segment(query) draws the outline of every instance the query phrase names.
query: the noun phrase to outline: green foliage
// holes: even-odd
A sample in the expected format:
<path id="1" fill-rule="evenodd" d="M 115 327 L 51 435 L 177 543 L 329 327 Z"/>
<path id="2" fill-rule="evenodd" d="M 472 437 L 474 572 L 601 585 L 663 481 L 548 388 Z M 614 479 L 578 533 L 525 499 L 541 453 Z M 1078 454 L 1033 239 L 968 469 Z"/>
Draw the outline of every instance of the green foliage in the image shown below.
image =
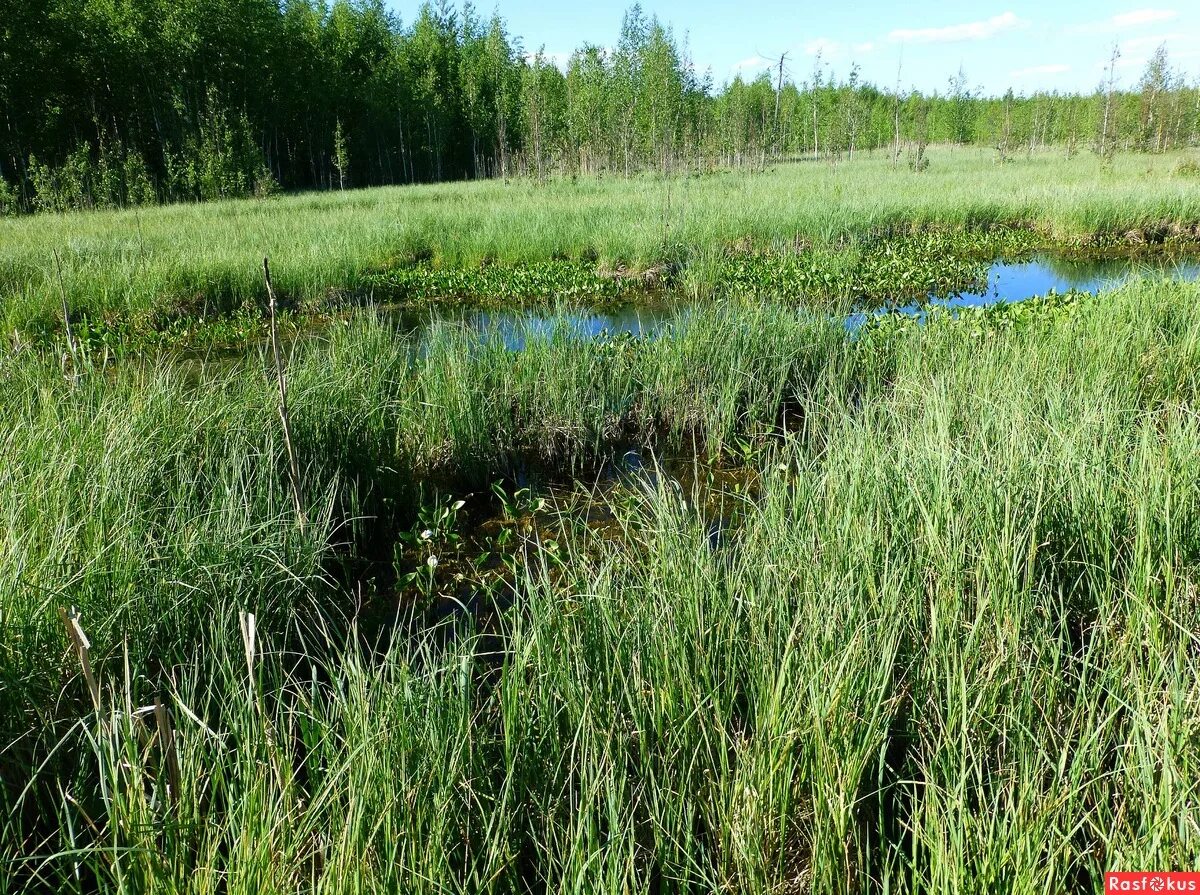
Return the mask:
<path id="1" fill-rule="evenodd" d="M 871 303 L 887 300 L 900 300 L 972 290 L 985 281 L 989 265 L 996 257 L 1012 257 L 1028 251 L 1039 243 L 1036 235 L 1024 230 L 997 230 L 986 232 L 930 232 L 914 236 L 885 239 L 865 237 L 856 245 L 817 249 L 800 252 L 759 251 L 742 254 L 731 253 L 709 273 L 713 291 L 719 294 L 756 294 L 791 300 L 861 299 Z"/>
<path id="2" fill-rule="evenodd" d="M 35 207 L 41 210 L 59 212 L 83 209 L 103 209 L 154 204 L 157 200 L 155 188 L 144 159 L 135 151 L 125 149 L 120 143 L 112 144 L 102 143 L 94 153 L 89 143 L 80 142 L 60 167 L 52 168 L 31 155 L 29 162 L 30 183 Z"/>
<path id="3" fill-rule="evenodd" d="M 611 51 L 585 44 L 570 55 L 565 72 L 541 51 L 527 55 L 496 12 L 485 22 L 470 5 L 423 4 L 404 26 L 382 0 L 290 0 L 284 4 L 257 0 L 126 0 L 120 3 L 50 0 L 6 17 L 6 56 L 0 67 L 0 102 L 11 118 L 0 138 L 0 155 L 35 208 L 59 209 L 187 200 L 261 194 L 266 172 L 284 189 L 324 188 L 371 185 L 514 175 L 704 171 L 720 165 L 754 169 L 802 155 L 835 159 L 887 147 L 898 156 L 907 146 L 915 171 L 924 169 L 928 144 L 1003 145 L 1005 156 L 1063 145 L 1072 156 L 1081 140 L 1096 134 L 1096 149 L 1108 161 L 1119 148 L 1163 152 L 1197 142 L 1196 95 L 1160 49 L 1134 92 L 1109 89 L 1098 97 L 1041 92 L 1026 96 L 982 97 L 961 68 L 942 93 L 895 95 L 863 81 L 854 63 L 840 77 L 818 64 L 807 81 L 795 84 L 767 70 L 719 88 L 697 70 L 672 28 L 635 6 L 626 13 Z M 124 170 L 128 158 L 146 170 Z"/>
<path id="4" fill-rule="evenodd" d="M 249 196 L 268 184 L 262 154 L 251 135 L 251 126 L 245 113 L 233 121 L 218 103 L 215 92 L 210 90 L 208 105 L 212 111 L 202 120 L 196 135 L 187 137 L 179 154 L 166 156 L 166 186 L 168 194 L 174 199 L 211 200 Z"/>
<path id="5" fill-rule="evenodd" d="M 1200 177 L 1200 159 L 1189 157 L 1180 160 L 1173 169 L 1173 173 L 1177 176 L 1184 177 Z"/>
<path id="6" fill-rule="evenodd" d="M 266 199 L 280 194 L 280 186 L 274 175 L 268 167 L 264 165 L 259 170 L 253 181 L 253 196 L 258 199 Z"/>
<path id="7" fill-rule="evenodd" d="M 930 161 L 926 153 L 926 146 L 919 143 L 909 150 L 908 155 L 907 163 L 910 170 L 916 173 L 924 172 L 929 166 Z"/>
<path id="8" fill-rule="evenodd" d="M 333 166 L 337 174 L 338 188 L 345 190 L 349 173 L 349 153 L 340 117 L 336 124 L 333 147 Z"/>
<path id="9" fill-rule="evenodd" d="M 718 296 L 762 295 L 779 300 L 830 303 L 838 299 L 857 299 L 871 303 L 936 294 L 943 295 L 974 288 L 984 279 L 993 258 L 1026 253 L 1042 243 L 1035 233 L 1018 230 L 997 230 L 984 233 L 936 232 L 890 238 L 866 236 L 852 245 L 824 246 L 797 251 L 777 246 L 742 251 L 731 248 L 703 261 L 703 268 L 693 272 L 680 262 L 639 272 L 603 273 L 587 262 L 548 261 L 515 265 L 487 264 L 477 268 L 448 268 L 425 263 L 396 265 L 366 281 L 376 299 L 407 303 L 438 302 L 511 305 L 515 301 L 550 298 L 604 300 L 670 290 L 686 283 Z"/>
<path id="10" fill-rule="evenodd" d="M 19 196 L 15 187 L 2 178 L 0 178 L 0 216 L 10 216 L 19 212 L 20 208 Z"/>
<path id="11" fill-rule="evenodd" d="M 608 299 L 645 288 L 640 277 L 603 276 L 596 271 L 594 265 L 567 261 L 544 261 L 513 266 L 489 264 L 474 269 L 438 267 L 427 263 L 391 266 L 386 272 L 369 278 L 367 287 L 379 298 L 408 303 L 455 300 L 483 304 L 507 304 L 526 298 L 569 297 Z"/>
<path id="12" fill-rule="evenodd" d="M 125 157 L 123 167 L 123 188 L 126 205 L 135 206 L 153 205 L 157 200 L 156 190 L 145 162 L 141 155 L 134 153 L 128 153 Z"/>

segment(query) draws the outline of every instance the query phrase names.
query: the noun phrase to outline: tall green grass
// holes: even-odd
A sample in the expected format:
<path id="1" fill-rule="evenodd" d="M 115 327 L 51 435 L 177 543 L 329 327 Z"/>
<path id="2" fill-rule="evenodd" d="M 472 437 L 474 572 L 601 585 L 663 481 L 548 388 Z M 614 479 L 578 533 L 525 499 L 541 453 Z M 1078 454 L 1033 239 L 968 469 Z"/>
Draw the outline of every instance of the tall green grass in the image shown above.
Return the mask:
<path id="1" fill-rule="evenodd" d="M 836 245 L 871 232 L 902 233 L 929 227 L 969 230 L 1005 226 L 1034 227 L 1051 243 L 1121 237 L 1128 231 L 1190 228 L 1200 222 L 1200 189 L 1173 173 L 1176 156 L 1121 156 L 1109 171 L 1088 154 L 1067 160 L 1049 153 L 998 166 L 989 152 L 967 149 L 935 151 L 930 171 L 918 175 L 879 156 L 834 166 L 822 163 L 785 165 L 761 174 L 725 172 L 694 178 L 586 178 L 537 183 L 527 180 L 377 189 L 114 212 L 45 215 L 0 221 L 0 327 L 34 333 L 58 326 L 63 290 L 73 313 L 97 320 L 147 320 L 159 326 L 172 318 L 227 311 L 262 297 L 261 258 L 271 256 L 279 290 L 301 303 L 320 304 L 341 293 L 372 288 L 371 274 L 423 258 L 448 268 L 572 259 L 603 268 L 685 260 L 684 287 L 699 290 L 709 288 L 715 261 L 731 244 L 786 247 Z"/>
<path id="2" fill-rule="evenodd" d="M 636 342 L 596 342 L 574 338 L 565 327 L 548 340 L 529 335 L 526 351 L 512 353 L 497 332 L 483 340 L 464 326 L 441 321 L 419 339 L 397 335 L 387 323 L 372 319 L 332 330 L 328 340 L 300 346 L 288 374 L 293 432 L 312 524 L 301 527 L 290 510 L 284 447 L 268 360 L 261 356 L 197 371 L 154 359 L 65 378 L 58 363 L 31 355 L 7 357 L 0 390 L 3 423 L 0 492 L 4 669 L 0 675 L 19 681 L 30 667 L 45 666 L 61 636 L 55 606 L 77 605 L 112 659 L 127 648 L 134 659 L 174 653 L 201 625 L 217 593 L 264 617 L 285 617 L 328 588 L 343 562 L 373 548 L 391 556 L 390 537 L 416 517 L 416 501 L 428 480 L 461 490 L 485 490 L 496 477 L 531 462 L 580 471 L 625 442 L 649 439 L 716 452 L 739 431 L 770 426 L 791 390 L 839 369 L 829 361 L 850 352 L 835 321 L 806 319 L 782 309 L 744 310 L 727 304 L 690 323 L 662 352 Z M 39 713 L 55 687 L 53 678 L 40 674 L 12 689 L 9 719 L 18 726 Z"/>
<path id="3" fill-rule="evenodd" d="M 370 323 L 350 327 L 293 363 L 294 424 L 313 521 L 301 532 L 290 514 L 268 382 L 253 365 L 198 385 L 168 370 L 126 371 L 69 385 L 49 367 L 11 368 L 27 399 L 4 402 L 6 450 L 18 459 L 0 486 L 7 517 L 3 538 L 5 715 L 27 726 L 5 752 L 5 883 L 70 891 L 707 891 L 1100 892 L 1102 870 L 1193 866 L 1200 859 L 1197 544 L 1200 426 L 1194 410 L 1200 342 L 1196 287 L 1139 281 L 1103 298 L 1024 315 L 877 324 L 856 337 L 784 309 L 718 307 L 697 313 L 677 339 L 597 344 L 550 337 L 517 354 L 444 325 L 423 351 Z M 760 484 L 724 538 L 714 539 L 708 501 L 660 477 L 610 494 L 616 529 L 578 526 L 557 550 L 531 543 L 518 556 L 512 606 L 491 629 L 461 619 L 376 646 L 345 621 L 354 598 L 332 560 L 372 535 L 355 514 L 382 515 L 405 484 L 437 471 L 467 486 L 531 450 L 569 463 L 635 431 L 715 449 L 747 431 L 762 438 Z M 92 711 L 51 609 L 64 601 L 79 604 L 101 669 L 102 708 Z M 181 581 L 170 602 L 106 602 L 109 579 L 165 589 Z M 170 710 L 180 787 L 146 712 L 157 696 Z M 263 613 L 250 650 L 237 610 Z"/>

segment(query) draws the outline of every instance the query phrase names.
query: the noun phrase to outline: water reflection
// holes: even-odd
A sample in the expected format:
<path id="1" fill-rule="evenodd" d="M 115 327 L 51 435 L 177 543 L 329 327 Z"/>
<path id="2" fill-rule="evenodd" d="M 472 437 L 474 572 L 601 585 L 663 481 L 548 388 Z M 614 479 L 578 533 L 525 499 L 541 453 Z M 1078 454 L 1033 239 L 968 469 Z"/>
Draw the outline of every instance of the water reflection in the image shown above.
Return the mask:
<path id="1" fill-rule="evenodd" d="M 925 302 L 894 305 L 888 309 L 922 317 L 928 307 L 958 308 L 983 307 L 1001 303 L 1014 303 L 1055 292 L 1062 293 L 1073 291 L 1094 294 L 1118 286 L 1135 276 L 1162 277 L 1189 282 L 1200 280 L 1200 262 L 1159 258 L 1135 260 L 1125 259 L 1083 260 L 1039 256 L 1023 262 L 996 261 L 989 270 L 986 287 L 977 291 L 964 291 L 948 297 L 939 298 L 931 294 Z M 856 328 L 879 311 L 853 314 L 847 318 L 847 327 Z"/>
<path id="2" fill-rule="evenodd" d="M 884 303 L 886 309 L 922 317 L 929 307 L 959 308 L 987 306 L 1003 302 L 1013 303 L 1054 292 L 1076 291 L 1094 294 L 1119 285 L 1134 276 L 1166 277 L 1188 282 L 1200 280 L 1200 261 L 1161 258 L 1084 260 L 1039 256 L 1019 262 L 997 261 L 990 267 L 984 288 L 940 298 L 931 293 L 924 302 Z M 582 339 L 624 335 L 654 336 L 690 312 L 691 305 L 677 304 L 666 307 L 631 305 L 600 311 L 549 311 L 542 309 L 494 310 L 469 313 L 462 319 L 469 328 L 499 336 L 510 350 L 522 350 L 529 339 L 548 337 L 558 332 Z M 846 327 L 856 330 L 872 316 L 886 311 L 865 311 L 847 316 Z"/>
<path id="3" fill-rule="evenodd" d="M 641 305 L 631 305 L 603 311 L 591 312 L 586 311 L 552 312 L 523 310 L 519 311 L 481 311 L 468 314 L 464 320 L 473 329 L 498 335 L 510 350 L 522 350 L 529 339 L 545 338 L 563 330 L 574 337 L 589 338 L 626 335 L 640 336 L 657 334 L 679 317 L 682 310 L 679 306 L 666 308 Z"/>

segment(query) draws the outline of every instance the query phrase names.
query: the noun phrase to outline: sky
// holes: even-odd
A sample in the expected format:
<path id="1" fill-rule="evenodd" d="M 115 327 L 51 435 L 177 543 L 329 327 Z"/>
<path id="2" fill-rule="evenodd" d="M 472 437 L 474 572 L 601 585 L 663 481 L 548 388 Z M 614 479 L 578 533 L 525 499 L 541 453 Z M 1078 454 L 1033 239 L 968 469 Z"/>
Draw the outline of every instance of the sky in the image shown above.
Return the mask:
<path id="1" fill-rule="evenodd" d="M 1134 88 L 1148 57 L 1165 41 L 1173 65 L 1186 73 L 1190 82 L 1200 78 L 1200 0 L 1166 0 L 1160 5 L 1148 6 L 1104 0 L 1045 0 L 1038 2 L 971 0 L 925 4 L 863 0 L 740 0 L 718 3 L 701 0 L 643 0 L 643 9 L 674 29 L 677 39 L 686 36 L 698 72 L 710 68 L 718 86 L 738 75 L 752 79 L 786 53 L 785 74 L 798 83 L 811 77 L 819 52 L 822 67 L 845 79 L 853 62 L 859 64 L 862 78 L 890 90 L 899 79 L 903 89 L 942 90 L 961 65 L 970 86 L 998 96 L 1010 87 L 1020 94 L 1038 90 L 1093 91 L 1104 77 L 1114 42 L 1121 49 L 1117 69 L 1118 87 Z M 572 50 L 584 42 L 609 47 L 615 45 L 627 0 L 592 0 L 586 3 L 548 3 L 543 0 L 499 0 L 497 7 L 512 34 L 520 37 L 527 52 L 541 48 L 563 68 Z M 414 0 L 389 0 L 406 25 L 412 21 L 420 4 Z M 490 11 L 487 0 L 476 0 L 476 9 Z"/>

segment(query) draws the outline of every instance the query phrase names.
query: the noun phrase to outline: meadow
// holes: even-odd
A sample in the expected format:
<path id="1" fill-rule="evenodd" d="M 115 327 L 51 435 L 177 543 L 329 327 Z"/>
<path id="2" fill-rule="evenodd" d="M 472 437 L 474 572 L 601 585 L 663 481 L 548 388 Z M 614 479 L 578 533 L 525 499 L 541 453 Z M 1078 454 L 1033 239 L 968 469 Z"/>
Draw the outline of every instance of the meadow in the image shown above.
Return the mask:
<path id="1" fill-rule="evenodd" d="M 770 284 L 753 279 L 696 286 L 704 299 L 657 337 L 578 338 L 567 325 L 529 330 L 517 352 L 497 333 L 442 319 L 413 334 L 370 309 L 337 318 L 288 347 L 287 383 L 293 478 L 271 354 L 258 348 L 215 363 L 163 351 L 63 360 L 64 340 L 0 354 L 0 889 L 63 892 L 1102 892 L 1104 870 L 1200 866 L 1200 346 L 1199 285 L 1146 277 L 1099 296 L 1065 295 L 918 319 L 888 313 L 852 331 L 822 308 L 763 296 Z M 800 254 L 855 255 L 933 228 L 968 243 L 993 227 L 1081 248 L 1189 232 L 1200 220 L 1200 190 L 1175 177 L 1172 159 L 1120 157 L 1111 175 L 1085 157 L 996 166 L 972 153 L 938 155 L 922 175 L 876 161 L 670 181 L 501 182 L 161 209 L 3 221 L 9 326 L 62 307 L 44 256 L 66 243 L 62 279 L 72 309 L 133 316 L 164 305 L 183 281 L 258 299 L 260 256 L 270 253 L 285 293 L 318 301 L 413 252 L 446 270 L 567 260 L 652 267 L 676 244 L 695 268 L 746 237 L 767 251 L 811 239 Z M 614 477 L 604 470 L 632 449 L 647 467 Z M 669 189 L 671 235 L 660 230 Z"/>
<path id="2" fill-rule="evenodd" d="M 1015 233 L 1020 246 L 1082 250 L 1197 240 L 1191 225 L 1200 219 L 1200 192 L 1180 153 L 1119 156 L 1109 169 L 1090 153 L 1066 159 L 1061 152 L 1042 152 L 1001 165 L 985 149 L 934 150 L 930 170 L 918 174 L 882 155 L 839 164 L 818 161 L 679 177 L 521 179 L 324 193 L 126 210 L 0 219 L 0 327 L 20 343 L 61 331 L 64 298 L 71 314 L 92 324 L 158 330 L 200 317 L 221 317 L 259 308 L 265 296 L 260 261 L 270 255 L 278 289 L 294 305 L 311 312 L 350 302 L 413 298 L 411 266 L 422 262 L 432 269 L 432 283 L 414 293 L 460 302 L 487 287 L 502 295 L 613 292 L 615 272 L 672 271 L 672 288 L 691 295 L 712 295 L 736 268 L 744 252 L 816 253 L 828 282 L 807 282 L 807 292 L 825 298 L 873 297 L 871 274 L 880 239 L 939 231 L 945 240 L 933 248 L 944 261 L 958 252 L 991 257 L 1008 252 Z M 469 276 L 489 267 L 507 271 L 529 265 L 544 265 L 533 275 L 491 276 L 481 285 Z M 931 261 L 919 252 L 909 276 L 926 275 Z M 754 284 L 769 294 L 775 283 L 762 277 Z"/>

